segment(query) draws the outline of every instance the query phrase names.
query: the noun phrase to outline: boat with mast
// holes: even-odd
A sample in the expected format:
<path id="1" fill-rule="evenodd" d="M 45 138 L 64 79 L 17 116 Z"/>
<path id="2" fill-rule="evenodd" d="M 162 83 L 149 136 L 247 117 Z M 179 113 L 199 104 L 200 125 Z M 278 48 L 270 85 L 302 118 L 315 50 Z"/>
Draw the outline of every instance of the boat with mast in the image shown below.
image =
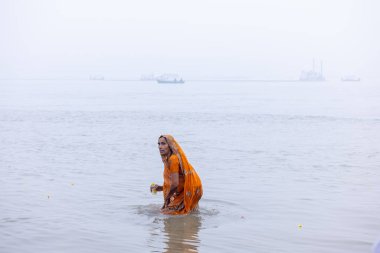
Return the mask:
<path id="1" fill-rule="evenodd" d="M 315 68 L 315 61 L 313 58 L 313 69 L 308 71 L 302 71 L 300 76 L 299 81 L 325 81 L 325 79 L 323 75 L 323 63 L 324 62 L 320 61 L 320 72 L 316 71 Z"/>

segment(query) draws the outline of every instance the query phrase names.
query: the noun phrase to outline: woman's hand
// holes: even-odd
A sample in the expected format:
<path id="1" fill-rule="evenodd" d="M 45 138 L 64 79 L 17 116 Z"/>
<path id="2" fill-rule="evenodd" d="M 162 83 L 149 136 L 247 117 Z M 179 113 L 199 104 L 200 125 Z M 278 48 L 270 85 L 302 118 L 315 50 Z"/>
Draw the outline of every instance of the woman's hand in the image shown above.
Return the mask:
<path id="1" fill-rule="evenodd" d="M 150 186 L 150 191 L 153 192 L 162 191 L 163 189 L 163 187 L 159 185 L 152 183 Z"/>
<path id="2" fill-rule="evenodd" d="M 151 184 L 150 187 L 150 192 L 156 192 L 158 187 L 160 186 L 156 184 Z"/>

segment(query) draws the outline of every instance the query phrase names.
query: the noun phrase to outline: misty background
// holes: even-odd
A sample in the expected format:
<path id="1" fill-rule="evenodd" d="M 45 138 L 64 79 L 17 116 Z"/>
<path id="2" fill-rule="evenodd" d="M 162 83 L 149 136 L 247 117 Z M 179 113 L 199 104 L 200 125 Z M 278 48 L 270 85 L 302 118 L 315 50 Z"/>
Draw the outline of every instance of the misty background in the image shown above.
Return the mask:
<path id="1" fill-rule="evenodd" d="M 292 0 L 284 1 L 204 0 L 200 1 L 148 0 L 134 1 L 102 0 L 0 0 L 0 78 L 5 79 L 42 78 L 88 79 L 89 75 L 99 74 L 104 75 L 106 79 L 137 79 L 143 74 L 178 73 L 186 79 L 231 78 L 272 79 L 298 79 L 300 71 L 311 69 L 313 57 L 319 65 L 319 60 L 323 60 L 325 77 L 329 80 L 352 74 L 368 80 L 377 78 L 380 64 L 380 44 L 379 25 L 380 1 L 372 0 L 338 0 L 332 1 L 324 0 L 312 1 Z"/>
<path id="2" fill-rule="evenodd" d="M 380 239 L 380 130 L 380 34 L 380 0 L 330 0 L 249 1 L 113 0 L 0 0 L 0 253 L 90 252 L 218 252 L 347 253 L 370 252 Z M 162 184 L 163 163 L 157 148 L 157 138 L 163 134 L 172 134 L 180 144 L 202 180 L 204 192 L 198 211 L 184 217 L 171 217 L 160 213 L 163 201 L 162 194 L 152 195 L 149 190 L 151 183 Z M 186 84 L 168 84 L 139 80 L 142 75 L 152 74 L 177 73 Z M 320 60 L 324 65 L 323 77 L 319 72 Z M 361 79 L 351 78 L 341 81 L 345 75 L 353 75 Z M 317 71 L 311 71 L 314 58 Z M 302 70 L 306 78 L 299 79 Z"/>

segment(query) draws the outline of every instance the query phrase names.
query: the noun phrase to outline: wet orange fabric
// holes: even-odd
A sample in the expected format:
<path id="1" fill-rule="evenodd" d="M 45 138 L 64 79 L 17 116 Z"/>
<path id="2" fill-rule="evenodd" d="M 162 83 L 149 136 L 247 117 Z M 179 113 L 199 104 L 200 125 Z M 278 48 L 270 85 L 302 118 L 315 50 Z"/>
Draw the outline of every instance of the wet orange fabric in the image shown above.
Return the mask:
<path id="1" fill-rule="evenodd" d="M 163 189 L 164 199 L 166 198 L 170 191 L 170 177 L 172 173 L 179 173 L 179 181 L 176 193 L 174 200 L 169 203 L 169 207 L 172 209 L 181 209 L 184 205 L 184 176 L 182 172 L 181 173 L 180 165 L 178 157 L 174 154 L 172 154 L 169 159 L 168 165 L 166 165 L 165 164 L 163 176 L 164 174 L 164 182 Z"/>
<path id="2" fill-rule="evenodd" d="M 164 199 L 170 191 L 170 175 L 173 173 L 179 173 L 179 182 L 176 195 L 169 203 L 168 208 L 165 208 L 162 212 L 166 214 L 187 214 L 196 208 L 200 199 L 201 199 L 203 192 L 201 180 L 200 178 L 192 166 L 188 161 L 186 156 L 182 149 L 176 141 L 171 135 L 164 135 L 173 154 L 169 157 L 162 157 L 164 164 L 164 178 L 163 191 Z"/>

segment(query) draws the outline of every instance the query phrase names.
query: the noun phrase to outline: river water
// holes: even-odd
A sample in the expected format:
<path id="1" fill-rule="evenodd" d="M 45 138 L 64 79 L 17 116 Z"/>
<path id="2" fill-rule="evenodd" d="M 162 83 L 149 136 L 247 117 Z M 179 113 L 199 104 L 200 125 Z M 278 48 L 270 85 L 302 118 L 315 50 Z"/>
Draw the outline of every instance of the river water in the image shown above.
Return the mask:
<path id="1" fill-rule="evenodd" d="M 83 81 L 65 80 L 22 81 L 0 80 L 0 252 L 82 252 L 212 252 L 353 253 L 370 252 L 380 235 L 380 82 L 331 82 L 313 83 L 291 82 L 212 82 L 192 81 L 179 85 L 132 81 Z M 162 183 L 163 166 L 157 147 L 157 138 L 162 134 L 172 134 L 181 145 L 203 182 L 204 192 L 198 211 L 188 216 L 172 217 L 158 213 L 163 201 L 161 194 L 153 195 L 148 191 L 151 183 Z"/>

